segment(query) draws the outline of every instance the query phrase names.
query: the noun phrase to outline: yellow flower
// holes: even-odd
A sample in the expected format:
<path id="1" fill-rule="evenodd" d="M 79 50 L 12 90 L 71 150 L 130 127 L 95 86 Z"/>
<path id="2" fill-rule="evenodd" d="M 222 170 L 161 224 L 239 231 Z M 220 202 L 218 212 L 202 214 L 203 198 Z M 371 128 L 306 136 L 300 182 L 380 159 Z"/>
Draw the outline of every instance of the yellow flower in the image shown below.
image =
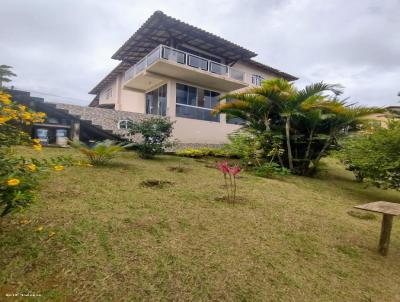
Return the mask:
<path id="1" fill-rule="evenodd" d="M 56 165 L 55 167 L 54 165 L 54 170 L 56 171 L 60 171 L 64 170 L 64 166 L 60 165 Z"/>
<path id="2" fill-rule="evenodd" d="M 32 164 L 28 164 L 27 166 L 30 171 L 35 172 L 37 170 L 37 166 L 35 164 L 31 163 Z"/>
<path id="3" fill-rule="evenodd" d="M 42 231 L 44 227 L 43 226 L 39 226 L 36 230 L 37 232 L 41 232 Z"/>
<path id="4" fill-rule="evenodd" d="M 37 151 L 41 151 L 42 149 L 42 145 L 38 144 L 36 144 L 32 147 Z"/>
<path id="5" fill-rule="evenodd" d="M 0 100 L 3 104 L 8 105 L 10 105 L 11 104 L 10 95 L 6 94 L 0 94 Z"/>
<path id="6" fill-rule="evenodd" d="M 40 139 L 36 138 L 37 139 L 32 139 L 32 141 L 36 144 L 40 144 Z"/>
<path id="7" fill-rule="evenodd" d="M 31 113 L 27 112 L 25 112 L 22 114 L 22 118 L 25 120 L 29 120 L 28 121 L 32 119 L 32 117 Z"/>
<path id="8" fill-rule="evenodd" d="M 56 233 L 52 231 L 53 232 L 49 232 L 48 236 L 49 238 L 53 237 Z"/>
<path id="9" fill-rule="evenodd" d="M 20 184 L 20 180 L 15 178 L 12 178 L 8 180 L 7 183 L 8 186 L 16 186 Z"/>
<path id="10" fill-rule="evenodd" d="M 24 225 L 30 223 L 30 220 L 24 219 L 20 221 L 20 224 Z"/>
<path id="11" fill-rule="evenodd" d="M 19 105 L 18 107 L 21 111 L 25 111 L 27 108 L 27 107 L 23 105 Z"/>
<path id="12" fill-rule="evenodd" d="M 0 124 L 4 124 L 5 123 L 9 120 L 11 119 L 8 117 L 0 117 Z"/>

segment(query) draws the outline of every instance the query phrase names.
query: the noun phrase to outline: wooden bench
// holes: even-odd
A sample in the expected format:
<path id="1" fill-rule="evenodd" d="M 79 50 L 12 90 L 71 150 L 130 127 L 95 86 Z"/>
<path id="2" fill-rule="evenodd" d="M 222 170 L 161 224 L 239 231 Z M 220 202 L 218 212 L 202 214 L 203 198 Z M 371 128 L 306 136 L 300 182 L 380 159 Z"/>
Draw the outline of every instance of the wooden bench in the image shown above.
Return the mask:
<path id="1" fill-rule="evenodd" d="M 379 245 L 379 253 L 384 256 L 388 254 L 390 239 L 391 232 L 393 221 L 393 217 L 400 215 L 400 204 L 383 201 L 378 201 L 360 205 L 354 207 L 354 208 L 383 214 L 381 230 Z"/>

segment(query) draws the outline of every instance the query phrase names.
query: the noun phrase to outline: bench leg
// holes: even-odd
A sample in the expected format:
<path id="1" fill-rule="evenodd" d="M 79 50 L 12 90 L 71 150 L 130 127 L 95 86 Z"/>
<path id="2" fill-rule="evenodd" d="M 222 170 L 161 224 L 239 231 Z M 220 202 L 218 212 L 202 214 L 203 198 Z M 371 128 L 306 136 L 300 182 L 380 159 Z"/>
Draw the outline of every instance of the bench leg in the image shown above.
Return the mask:
<path id="1" fill-rule="evenodd" d="M 384 256 L 388 254 L 390 239 L 391 232 L 393 220 L 393 215 L 383 214 L 380 239 L 379 244 L 379 253 Z"/>

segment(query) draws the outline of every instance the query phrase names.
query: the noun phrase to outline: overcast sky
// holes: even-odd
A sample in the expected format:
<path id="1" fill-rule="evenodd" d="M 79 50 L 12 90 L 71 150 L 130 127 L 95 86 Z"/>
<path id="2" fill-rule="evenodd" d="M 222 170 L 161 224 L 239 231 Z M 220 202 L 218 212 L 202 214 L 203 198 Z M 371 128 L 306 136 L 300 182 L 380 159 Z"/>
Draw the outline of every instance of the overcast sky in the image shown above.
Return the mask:
<path id="1" fill-rule="evenodd" d="M 16 87 L 37 92 L 41 92 L 64 97 L 47 96 L 46 100 L 69 102 L 85 105 L 94 97 L 87 94 L 118 62 L 109 58 L 122 45 L 155 10 L 160 10 L 169 15 L 223 37 L 258 53 L 257 60 L 299 77 L 297 84 L 301 87 L 306 84 L 322 80 L 329 83 L 341 83 L 347 89 L 344 95 L 361 104 L 380 105 L 398 104 L 400 100 L 397 94 L 400 90 L 400 0 L 245 0 L 183 0 L 138 1 L 134 0 L 1 0 L 0 13 L 0 64 L 12 65 L 18 76 L 13 82 Z"/>

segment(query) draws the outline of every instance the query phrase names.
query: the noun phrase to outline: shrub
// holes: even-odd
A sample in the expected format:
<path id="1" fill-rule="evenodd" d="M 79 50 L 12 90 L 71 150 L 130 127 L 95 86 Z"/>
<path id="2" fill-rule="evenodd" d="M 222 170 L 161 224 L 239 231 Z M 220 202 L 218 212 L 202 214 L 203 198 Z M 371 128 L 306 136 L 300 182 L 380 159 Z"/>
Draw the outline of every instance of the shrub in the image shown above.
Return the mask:
<path id="1" fill-rule="evenodd" d="M 236 157 L 240 158 L 244 165 L 249 166 L 258 165 L 260 159 L 263 155 L 259 138 L 255 135 L 247 131 L 238 131 L 228 136 L 230 143 L 224 146 L 224 150 L 228 153 Z"/>
<path id="2" fill-rule="evenodd" d="M 124 147 L 115 143 L 115 142 L 110 140 L 106 140 L 102 142 L 98 142 L 92 146 L 89 146 L 81 142 L 74 142 L 70 145 L 76 148 L 88 158 L 90 164 L 95 165 L 103 165 L 107 163 L 116 156 L 116 153 L 124 150 Z"/>
<path id="3" fill-rule="evenodd" d="M 282 167 L 278 164 L 274 162 L 269 162 L 271 163 L 265 163 L 255 169 L 255 173 L 257 176 L 264 177 L 269 177 L 275 175 L 283 176 L 286 175 L 290 174 L 290 170 L 284 167 Z"/>
<path id="4" fill-rule="evenodd" d="M 400 121 L 390 121 L 387 128 L 379 128 L 370 133 L 353 137 L 345 141 L 342 149 L 339 153 L 339 156 L 346 165 L 347 169 L 351 170 L 359 181 L 366 181 L 378 187 L 400 190 Z"/>
<path id="5" fill-rule="evenodd" d="M 147 159 L 154 158 L 155 155 L 162 154 L 165 152 L 165 148 L 171 146 L 171 143 L 168 141 L 172 134 L 173 126 L 173 122 L 165 118 L 161 117 L 153 117 L 138 122 L 134 122 L 129 126 L 130 132 L 132 135 L 139 134 L 141 135 L 141 140 L 137 141 L 130 145 L 134 146 L 137 150 L 141 158 Z"/>
<path id="6" fill-rule="evenodd" d="M 195 158 L 208 157 L 208 156 L 213 157 L 232 157 L 233 155 L 226 150 L 222 149 L 203 147 L 204 148 L 195 149 L 189 148 L 181 150 L 176 151 L 175 154 L 179 156 Z"/>
<path id="7" fill-rule="evenodd" d="M 34 197 L 33 192 L 36 187 L 39 174 L 39 161 L 28 160 L 22 157 L 17 158 L 10 146 L 20 144 L 32 144 L 36 150 L 41 150 L 41 146 L 37 140 L 30 140 L 29 135 L 22 130 L 26 127 L 34 122 L 42 122 L 46 114 L 33 112 L 23 105 L 19 105 L 11 100 L 11 96 L 5 93 L 0 90 L 0 211 L 0 215 L 4 216 L 19 208 L 25 207 L 33 201 Z"/>

